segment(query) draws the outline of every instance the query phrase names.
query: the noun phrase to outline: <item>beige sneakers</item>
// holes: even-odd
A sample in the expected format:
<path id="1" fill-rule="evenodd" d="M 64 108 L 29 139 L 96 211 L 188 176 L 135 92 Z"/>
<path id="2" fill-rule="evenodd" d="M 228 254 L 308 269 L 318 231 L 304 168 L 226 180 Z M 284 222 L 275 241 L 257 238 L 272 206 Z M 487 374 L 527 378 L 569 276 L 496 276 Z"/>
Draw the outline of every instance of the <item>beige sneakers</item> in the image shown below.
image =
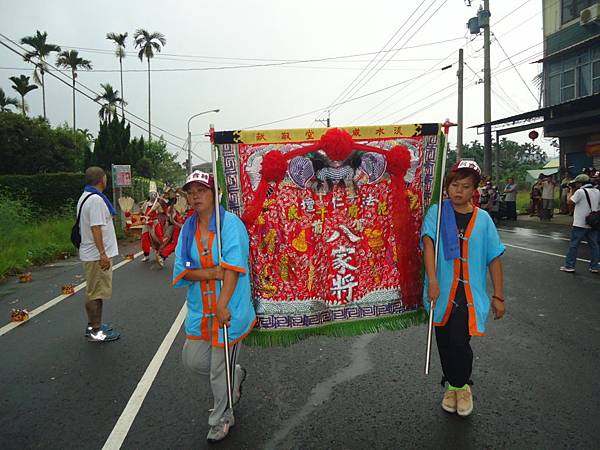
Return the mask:
<path id="1" fill-rule="evenodd" d="M 455 413 L 457 410 L 457 398 L 455 390 L 446 390 L 443 398 L 442 405 L 442 409 L 450 413 Z"/>
<path id="2" fill-rule="evenodd" d="M 472 393 L 469 385 L 467 385 L 462 389 L 455 391 L 456 395 L 456 411 L 460 416 L 464 417 L 468 416 L 472 413 L 473 409 L 473 402 Z"/>

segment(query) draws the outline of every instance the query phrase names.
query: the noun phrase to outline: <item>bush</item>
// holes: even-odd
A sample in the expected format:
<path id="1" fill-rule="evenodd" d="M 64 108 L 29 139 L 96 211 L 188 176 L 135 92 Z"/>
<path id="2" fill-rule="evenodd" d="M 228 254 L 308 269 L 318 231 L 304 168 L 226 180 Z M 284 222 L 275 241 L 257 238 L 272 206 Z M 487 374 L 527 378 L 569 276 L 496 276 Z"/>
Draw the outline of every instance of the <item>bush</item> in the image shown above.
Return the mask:
<path id="1" fill-rule="evenodd" d="M 0 174 L 30 174 L 65 172 L 75 172 L 83 170 L 85 152 L 89 152 L 90 144 L 89 136 L 80 130 L 74 132 L 67 126 L 52 128 L 44 118 L 31 118 L 8 112 L 0 112 Z"/>
<path id="2" fill-rule="evenodd" d="M 85 183 L 83 173 L 53 173 L 51 174 L 25 175 L 0 175 L 0 189 L 22 204 L 29 203 L 28 209 L 34 213 L 55 215 L 62 212 L 74 215 L 74 204 L 82 193 Z"/>

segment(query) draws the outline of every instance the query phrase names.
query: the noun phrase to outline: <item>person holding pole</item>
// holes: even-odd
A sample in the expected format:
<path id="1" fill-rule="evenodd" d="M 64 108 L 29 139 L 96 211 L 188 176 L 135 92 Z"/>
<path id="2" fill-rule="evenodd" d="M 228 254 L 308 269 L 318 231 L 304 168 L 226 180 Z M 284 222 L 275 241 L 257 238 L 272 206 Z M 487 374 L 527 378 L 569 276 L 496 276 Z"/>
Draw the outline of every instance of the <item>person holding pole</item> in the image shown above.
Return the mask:
<path id="1" fill-rule="evenodd" d="M 473 409 L 473 400 L 470 386 L 472 369 L 473 354 L 470 344 L 471 336 L 484 336 L 486 318 L 492 308 L 495 319 L 501 319 L 505 313 L 502 267 L 500 257 L 505 251 L 493 221 L 487 212 L 471 204 L 472 197 L 481 177 L 480 167 L 473 161 L 462 160 L 456 163 L 446 175 L 445 183 L 448 199 L 443 201 L 439 230 L 437 226 L 438 205 L 432 205 L 427 212 L 421 231 L 425 267 L 424 302 L 427 311 L 433 310 L 433 324 L 443 372 L 442 385 L 449 384 L 442 401 L 442 407 L 445 411 L 465 416 L 470 415 Z M 488 268 L 493 282 L 493 296 L 489 298 L 486 288 L 486 272 Z M 441 244 L 437 246 L 439 254 L 435 254 L 435 242 L 439 237 Z"/>
<path id="2" fill-rule="evenodd" d="M 235 422 L 231 405 L 239 401 L 246 372 L 237 362 L 242 341 L 255 325 L 255 312 L 251 301 L 249 259 L 249 239 L 242 221 L 235 215 L 226 211 L 216 203 L 213 175 L 194 170 L 188 177 L 183 187 L 194 213 L 188 218 L 182 228 L 175 252 L 173 284 L 176 288 L 187 287 L 187 301 L 188 313 L 185 321 L 186 339 L 182 353 L 183 364 L 190 373 L 209 378 L 215 404 L 208 418 L 210 429 L 207 436 L 208 442 L 216 442 L 225 438 Z M 224 341 L 228 344 L 228 352 L 224 351 Z M 228 330 L 228 337 L 224 336 L 224 330 Z M 229 361 L 224 357 L 227 352 Z"/>

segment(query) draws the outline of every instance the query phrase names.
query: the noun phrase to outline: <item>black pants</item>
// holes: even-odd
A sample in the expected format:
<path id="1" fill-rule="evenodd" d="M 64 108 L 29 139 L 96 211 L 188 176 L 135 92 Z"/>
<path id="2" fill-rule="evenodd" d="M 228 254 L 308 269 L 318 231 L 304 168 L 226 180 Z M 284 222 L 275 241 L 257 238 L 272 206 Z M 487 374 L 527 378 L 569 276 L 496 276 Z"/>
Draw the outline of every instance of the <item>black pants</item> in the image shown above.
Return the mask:
<path id="1" fill-rule="evenodd" d="M 506 204 L 507 212 L 507 216 L 508 220 L 517 220 L 516 203 L 516 202 L 511 201 L 507 201 Z"/>
<path id="2" fill-rule="evenodd" d="M 470 378 L 472 370 L 473 353 L 470 344 L 470 337 L 468 329 L 468 311 L 465 303 L 459 306 L 453 305 L 451 314 L 446 325 L 442 327 L 435 327 L 437 345 L 445 380 L 454 387 L 461 387 L 470 382 Z"/>

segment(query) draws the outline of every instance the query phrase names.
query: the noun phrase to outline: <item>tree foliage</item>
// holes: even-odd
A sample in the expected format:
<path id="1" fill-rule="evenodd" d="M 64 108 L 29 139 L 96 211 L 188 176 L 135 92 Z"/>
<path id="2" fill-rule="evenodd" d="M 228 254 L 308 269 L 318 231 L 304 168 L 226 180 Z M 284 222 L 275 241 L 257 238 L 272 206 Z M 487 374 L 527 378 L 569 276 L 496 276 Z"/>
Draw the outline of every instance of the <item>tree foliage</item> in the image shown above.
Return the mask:
<path id="1" fill-rule="evenodd" d="M 89 165 L 98 165 L 107 171 L 111 170 L 111 164 L 122 164 L 131 165 L 134 174 L 143 177 L 156 179 L 172 183 L 181 182 L 185 175 L 185 170 L 176 162 L 176 156 L 168 152 L 165 141 L 145 141 L 143 137 L 131 139 L 131 132 L 129 124 L 115 116 L 110 121 L 101 123 L 98 136 L 95 142 L 94 151 L 85 157 Z"/>
<path id="2" fill-rule="evenodd" d="M 516 182 L 524 182 L 526 178 L 526 171 L 533 169 L 541 169 L 548 161 L 548 157 L 544 151 L 537 145 L 530 143 L 518 144 L 520 143 L 504 138 L 500 139 L 500 180 L 504 181 L 508 178 L 514 178 Z M 484 157 L 484 146 L 476 140 L 462 146 L 461 158 L 474 159 L 483 169 Z M 455 163 L 457 157 L 456 150 L 450 150 L 448 157 L 448 167 Z M 492 169 L 495 177 L 496 172 L 496 157 L 497 145 L 493 146 L 493 158 Z"/>
<path id="3" fill-rule="evenodd" d="M 84 155 L 89 149 L 91 143 L 87 135 L 79 131 L 74 132 L 66 125 L 55 128 L 50 127 L 47 121 L 42 118 L 29 118 L 21 115 L 8 112 L 0 112 L 0 174 L 32 174 L 59 172 L 81 172 L 84 168 Z"/>

